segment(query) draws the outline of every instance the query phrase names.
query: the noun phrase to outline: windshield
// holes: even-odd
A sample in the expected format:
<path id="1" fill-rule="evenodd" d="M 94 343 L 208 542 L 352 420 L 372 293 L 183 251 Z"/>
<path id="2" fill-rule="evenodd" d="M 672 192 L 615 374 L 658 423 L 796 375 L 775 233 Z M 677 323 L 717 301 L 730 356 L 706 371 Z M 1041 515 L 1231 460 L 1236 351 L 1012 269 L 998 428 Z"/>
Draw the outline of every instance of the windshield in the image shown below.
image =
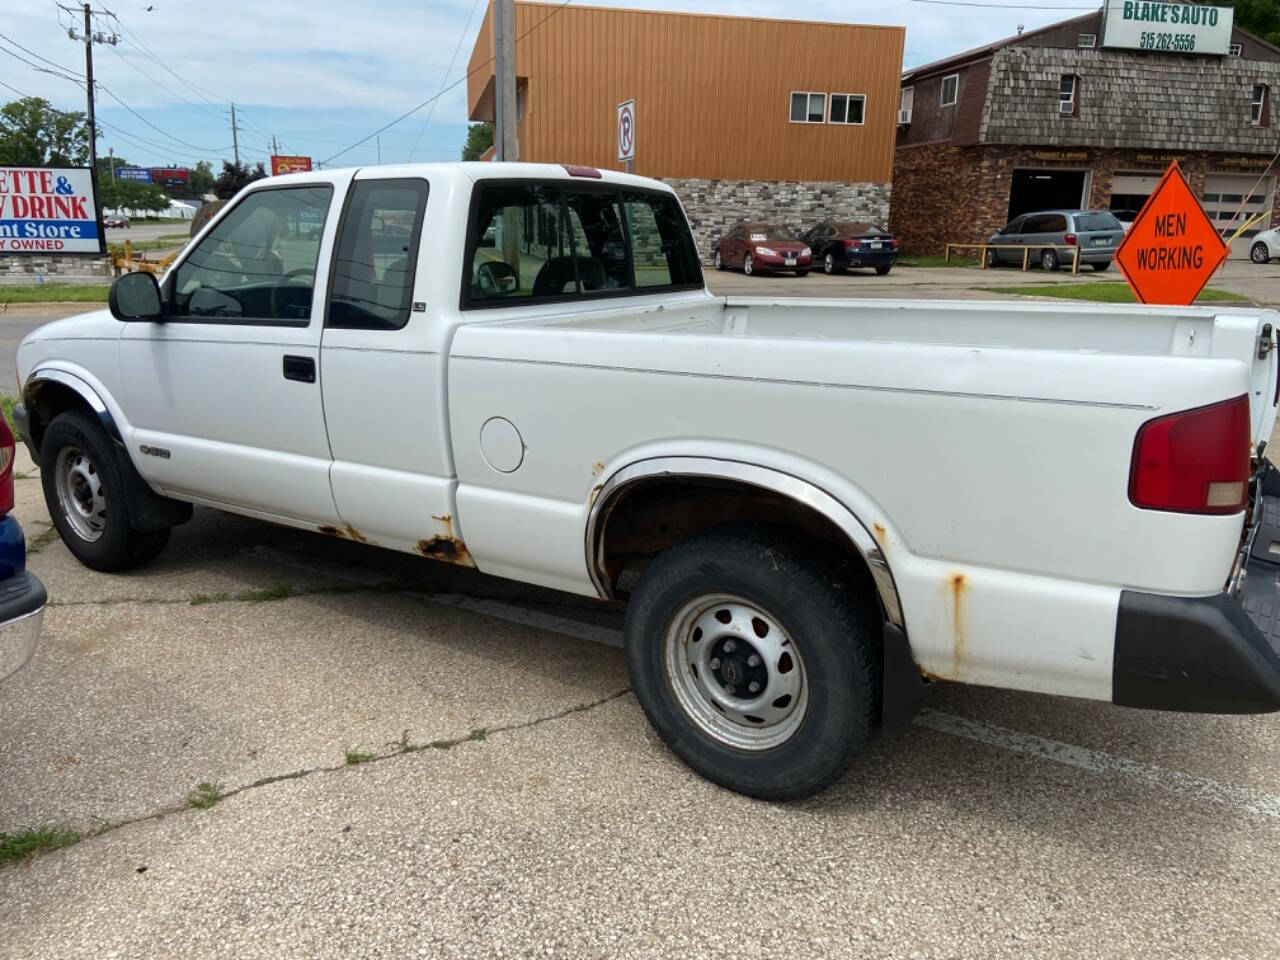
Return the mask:
<path id="1" fill-rule="evenodd" d="M 776 225 L 751 224 L 745 227 L 747 233 L 753 242 L 759 242 L 763 240 L 774 241 L 790 241 L 795 239 L 794 235 L 783 227 Z"/>
<path id="2" fill-rule="evenodd" d="M 1110 213 L 1089 213 L 1076 215 L 1077 229 L 1081 231 L 1100 231 L 1121 229 L 1121 225 L 1115 216 Z"/>

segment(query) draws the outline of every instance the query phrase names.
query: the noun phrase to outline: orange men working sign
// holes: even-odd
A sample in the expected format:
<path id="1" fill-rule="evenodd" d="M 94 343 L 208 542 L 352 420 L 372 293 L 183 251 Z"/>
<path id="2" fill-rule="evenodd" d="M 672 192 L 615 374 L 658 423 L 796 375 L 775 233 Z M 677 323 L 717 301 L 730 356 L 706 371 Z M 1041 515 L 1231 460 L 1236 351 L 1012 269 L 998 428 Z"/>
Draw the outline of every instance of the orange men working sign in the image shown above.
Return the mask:
<path id="1" fill-rule="evenodd" d="M 1115 260 L 1138 300 L 1146 304 L 1188 305 L 1193 302 L 1227 254 L 1227 248 L 1192 192 L 1175 161 L 1171 164 L 1129 229 L 1116 252 Z"/>

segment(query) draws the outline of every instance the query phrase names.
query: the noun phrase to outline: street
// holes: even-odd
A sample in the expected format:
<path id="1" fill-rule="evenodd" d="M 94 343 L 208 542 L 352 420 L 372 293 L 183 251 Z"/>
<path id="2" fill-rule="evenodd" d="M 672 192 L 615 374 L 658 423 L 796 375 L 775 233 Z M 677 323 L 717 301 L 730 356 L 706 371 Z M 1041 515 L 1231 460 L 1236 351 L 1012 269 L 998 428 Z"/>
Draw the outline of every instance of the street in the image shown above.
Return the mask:
<path id="1" fill-rule="evenodd" d="M 32 664 L 0 687 L 0 833 L 53 825 L 84 833 L 81 843 L 0 869 L 0 954 L 13 957 L 202 956 L 348 956 L 764 957 L 778 954 L 893 957 L 1271 957 L 1280 950 L 1274 907 L 1280 888 L 1280 718 L 1181 715 L 1121 709 L 1106 704 L 946 684 L 933 688 L 926 710 L 903 734 L 877 741 L 835 788 L 802 804 L 767 805 L 716 788 L 689 771 L 653 736 L 629 690 L 620 644 L 621 609 L 428 561 L 201 509 L 153 566 L 127 575 L 99 575 L 79 565 L 51 533 L 36 469 L 19 447 L 17 512 L 31 541 L 30 565 L 50 589 L 44 634 Z"/>

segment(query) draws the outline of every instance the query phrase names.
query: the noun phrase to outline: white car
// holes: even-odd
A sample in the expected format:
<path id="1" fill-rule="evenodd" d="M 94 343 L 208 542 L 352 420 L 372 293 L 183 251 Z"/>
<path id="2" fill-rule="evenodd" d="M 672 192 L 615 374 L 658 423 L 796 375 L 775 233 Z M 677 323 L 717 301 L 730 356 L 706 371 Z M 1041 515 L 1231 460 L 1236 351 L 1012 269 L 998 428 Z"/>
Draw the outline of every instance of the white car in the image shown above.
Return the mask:
<path id="1" fill-rule="evenodd" d="M 1280 258 L 1280 228 L 1274 228 L 1258 233 L 1255 237 L 1250 249 L 1251 258 L 1255 263 L 1264 264 L 1275 258 Z"/>
<path id="2" fill-rule="evenodd" d="M 909 721 L 932 681 L 949 680 L 1172 710 L 1242 713 L 1280 710 L 1279 475 L 1260 454 L 1276 418 L 1276 311 L 1235 308 L 715 297 L 705 289 L 688 223 L 671 188 L 650 179 L 581 167 L 491 163 L 390 166 L 278 176 L 252 183 L 202 229 L 160 281 L 143 272 L 116 280 L 108 308 L 51 323 L 26 336 L 18 350 L 21 432 L 38 463 L 52 520 L 70 551 L 91 568 L 116 571 L 147 562 L 196 503 L 601 599 L 626 599 L 626 657 L 637 700 L 671 750 L 708 779 L 750 795 L 778 799 L 810 795 L 839 777 L 874 734 Z"/>

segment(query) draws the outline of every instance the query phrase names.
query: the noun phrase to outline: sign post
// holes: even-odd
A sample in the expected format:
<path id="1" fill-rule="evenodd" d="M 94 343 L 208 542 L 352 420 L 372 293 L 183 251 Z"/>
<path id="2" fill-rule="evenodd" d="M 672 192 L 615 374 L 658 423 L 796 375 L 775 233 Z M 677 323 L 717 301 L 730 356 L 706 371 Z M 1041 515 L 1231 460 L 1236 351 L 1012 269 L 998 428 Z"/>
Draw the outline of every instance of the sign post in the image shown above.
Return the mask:
<path id="1" fill-rule="evenodd" d="M 1174 160 L 1126 233 L 1115 255 L 1117 265 L 1139 301 L 1146 304 L 1191 305 L 1227 254 L 1227 247 L 1200 205 Z"/>
<path id="2" fill-rule="evenodd" d="M 617 159 L 626 163 L 626 172 L 633 172 L 636 145 L 635 136 L 635 102 L 633 98 L 619 104 L 617 108 Z"/>

